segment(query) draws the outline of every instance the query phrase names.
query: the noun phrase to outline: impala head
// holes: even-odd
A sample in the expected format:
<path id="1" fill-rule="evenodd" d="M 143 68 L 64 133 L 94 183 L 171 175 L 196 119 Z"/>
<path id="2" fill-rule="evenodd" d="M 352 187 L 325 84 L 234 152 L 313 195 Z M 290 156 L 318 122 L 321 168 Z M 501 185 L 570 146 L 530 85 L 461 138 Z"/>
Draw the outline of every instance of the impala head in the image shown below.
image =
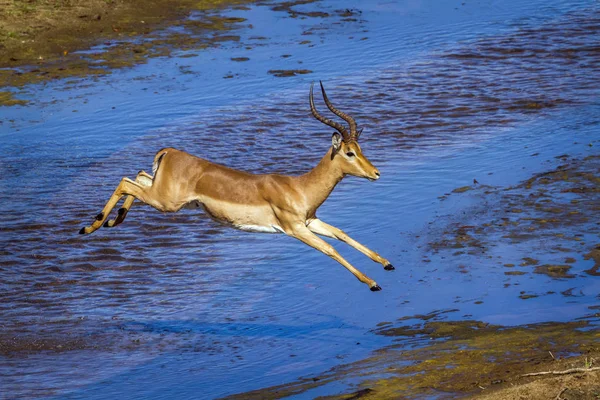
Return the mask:
<path id="1" fill-rule="evenodd" d="M 344 174 L 375 180 L 379 179 L 380 175 L 379 171 L 364 155 L 358 142 L 362 129 L 357 129 L 357 125 L 354 119 L 350 116 L 336 109 L 329 101 L 322 83 L 320 82 L 321 89 L 324 100 L 329 110 L 347 122 L 350 128 L 350 132 L 341 124 L 335 121 L 325 118 L 318 113 L 315 107 L 313 99 L 313 85 L 311 84 L 309 99 L 311 111 L 314 117 L 321 122 L 336 129 L 338 131 L 332 135 L 332 151 L 331 153 L 332 161 L 340 166 Z"/>

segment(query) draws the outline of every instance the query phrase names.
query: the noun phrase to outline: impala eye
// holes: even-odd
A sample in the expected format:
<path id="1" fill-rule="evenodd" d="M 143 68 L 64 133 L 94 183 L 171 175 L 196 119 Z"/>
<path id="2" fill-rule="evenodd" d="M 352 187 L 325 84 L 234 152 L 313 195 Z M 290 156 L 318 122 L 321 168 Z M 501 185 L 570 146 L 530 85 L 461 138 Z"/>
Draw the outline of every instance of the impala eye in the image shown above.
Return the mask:
<path id="1" fill-rule="evenodd" d="M 356 155 L 352 152 L 348 152 L 345 154 L 349 157 L 353 157 Z"/>

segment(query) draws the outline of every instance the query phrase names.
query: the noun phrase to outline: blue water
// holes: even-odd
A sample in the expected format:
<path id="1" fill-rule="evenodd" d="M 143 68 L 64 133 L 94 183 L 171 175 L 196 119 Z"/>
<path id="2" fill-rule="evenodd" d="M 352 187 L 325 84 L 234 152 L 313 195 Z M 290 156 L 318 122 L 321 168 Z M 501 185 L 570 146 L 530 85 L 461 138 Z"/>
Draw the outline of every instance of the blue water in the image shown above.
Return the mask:
<path id="1" fill-rule="evenodd" d="M 248 19 L 235 31 L 242 39 L 183 58 L 185 51 L 92 81 L 60 82 L 27 88 L 33 105 L 0 109 L 0 175 L 1 217 L 0 311 L 5 336 L 72 339 L 86 343 L 87 350 L 36 353 L 4 358 L 0 370 L 4 397 L 115 398 L 214 398 L 285 382 L 363 357 L 390 341 L 370 332 L 378 323 L 450 307 L 460 309 L 460 316 L 509 325 L 555 320 L 568 321 L 586 314 L 600 288 L 597 278 L 583 276 L 568 282 L 530 275 L 506 289 L 504 271 L 484 259 L 467 275 L 456 272 L 460 260 L 432 256 L 430 264 L 423 262 L 430 222 L 459 215 L 476 201 L 467 195 L 440 201 L 438 197 L 475 179 L 490 185 L 511 185 L 556 165 L 555 155 L 592 155 L 600 138 L 598 3 L 593 1 L 467 2 L 415 1 L 342 2 L 326 0 L 293 8 L 298 11 L 324 11 L 331 17 L 292 18 L 263 4 L 225 14 Z M 361 138 L 363 150 L 383 174 L 376 184 L 348 177 L 319 211 L 319 216 L 392 261 L 397 270 L 389 273 L 343 243 L 333 243 L 345 258 L 384 287 L 382 292 L 372 293 L 333 260 L 285 236 L 244 233 L 216 225 L 200 212 L 186 210 L 174 215 L 135 205 L 124 225 L 82 237 L 76 232 L 97 214 L 121 178 L 149 168 L 156 150 L 169 145 L 247 171 L 301 174 L 316 164 L 329 147 L 331 131 L 310 117 L 307 98 L 310 82 L 322 79 L 333 102 L 366 128 Z M 521 290 L 533 290 L 541 284 L 557 292 L 576 286 L 587 294 L 576 299 L 550 295 L 524 301 L 517 296 Z M 270 69 L 310 69 L 313 73 L 280 79 L 267 73 Z M 334 10 L 360 9 L 346 22 Z M 579 259 L 573 270 L 583 271 L 591 265 Z M 249 57 L 248 62 L 232 62 L 231 57 Z M 541 104 L 538 110 L 523 106 L 532 102 Z"/>

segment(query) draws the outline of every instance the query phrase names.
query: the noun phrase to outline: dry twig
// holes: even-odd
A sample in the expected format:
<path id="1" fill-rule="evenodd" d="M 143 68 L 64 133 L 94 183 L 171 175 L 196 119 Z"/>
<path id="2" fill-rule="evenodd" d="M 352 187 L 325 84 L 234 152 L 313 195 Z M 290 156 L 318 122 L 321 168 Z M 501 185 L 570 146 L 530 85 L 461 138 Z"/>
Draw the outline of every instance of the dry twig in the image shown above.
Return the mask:
<path id="1" fill-rule="evenodd" d="M 545 371 L 533 373 L 530 373 L 521 375 L 521 377 L 535 376 L 544 375 L 562 375 L 581 372 L 589 372 L 593 371 L 600 370 L 600 367 L 595 367 L 591 368 L 574 368 L 561 371 Z"/>

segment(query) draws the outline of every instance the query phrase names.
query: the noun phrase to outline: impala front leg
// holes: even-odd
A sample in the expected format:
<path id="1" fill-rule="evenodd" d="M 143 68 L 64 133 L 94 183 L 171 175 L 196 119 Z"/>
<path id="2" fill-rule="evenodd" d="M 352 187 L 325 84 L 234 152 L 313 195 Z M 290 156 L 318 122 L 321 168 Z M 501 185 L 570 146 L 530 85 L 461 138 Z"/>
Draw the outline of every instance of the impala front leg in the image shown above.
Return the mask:
<path id="1" fill-rule="evenodd" d="M 385 270 L 395 270 L 394 266 L 389 261 L 360 243 L 354 240 L 341 230 L 318 219 L 314 219 L 309 223 L 308 228 L 313 232 L 320 235 L 340 240 L 350 245 L 370 258 L 374 261 L 383 265 Z"/>
<path id="2" fill-rule="evenodd" d="M 348 262 L 329 244 L 314 234 L 306 227 L 302 225 L 297 227 L 287 234 L 298 239 L 310 246 L 322 252 L 340 263 L 354 275 L 358 279 L 362 282 L 368 285 L 371 291 L 378 291 L 382 288 L 374 281 L 355 268 Z"/>

